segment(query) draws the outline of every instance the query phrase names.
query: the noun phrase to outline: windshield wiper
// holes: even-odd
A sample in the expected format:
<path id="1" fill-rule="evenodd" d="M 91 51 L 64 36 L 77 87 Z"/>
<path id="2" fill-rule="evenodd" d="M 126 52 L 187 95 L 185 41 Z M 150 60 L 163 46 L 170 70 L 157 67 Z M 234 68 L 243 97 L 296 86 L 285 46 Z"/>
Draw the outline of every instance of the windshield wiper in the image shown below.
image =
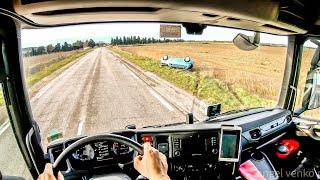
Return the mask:
<path id="1" fill-rule="evenodd" d="M 205 122 L 218 121 L 216 122 L 223 121 L 234 119 L 234 117 L 227 118 L 222 120 L 221 119 L 217 119 L 218 117 L 234 114 L 242 112 L 244 112 L 252 110 L 259 109 L 263 108 L 263 109 L 259 111 L 255 111 L 255 113 L 264 111 L 269 110 L 271 109 L 266 109 L 263 107 L 253 107 L 255 108 L 250 108 L 240 109 L 227 111 L 223 113 L 221 113 L 217 115 L 210 117 L 209 118 L 205 120 Z"/>
<path id="2" fill-rule="evenodd" d="M 141 127 L 144 128 L 156 128 L 163 127 L 174 126 L 178 125 L 187 124 L 184 122 L 179 122 L 175 123 L 161 125 L 153 125 Z"/>

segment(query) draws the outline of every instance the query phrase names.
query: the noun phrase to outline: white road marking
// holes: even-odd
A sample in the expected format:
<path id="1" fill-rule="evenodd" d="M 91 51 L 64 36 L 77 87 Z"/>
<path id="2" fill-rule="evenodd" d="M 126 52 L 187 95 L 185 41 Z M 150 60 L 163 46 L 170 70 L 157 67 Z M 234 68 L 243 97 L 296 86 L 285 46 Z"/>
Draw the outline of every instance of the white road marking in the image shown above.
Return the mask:
<path id="1" fill-rule="evenodd" d="M 54 84 L 53 83 L 49 83 L 49 84 L 40 90 L 36 95 L 36 96 L 33 97 L 36 99 L 38 99 L 50 89 L 51 89 L 51 88 Z"/>
<path id="2" fill-rule="evenodd" d="M 130 73 L 134 78 L 138 80 L 139 79 L 134 73 L 130 71 Z"/>
<path id="3" fill-rule="evenodd" d="M 89 91 L 91 90 L 92 84 L 92 78 L 91 80 L 83 93 L 83 96 L 80 110 L 79 114 L 80 120 L 78 127 L 77 136 L 82 135 L 83 131 L 84 124 L 87 117 L 87 108 L 89 100 Z M 95 63 L 94 68 L 94 70 L 92 72 L 91 77 L 93 77 L 97 69 L 98 63 Z M 95 60 L 97 60 L 96 57 Z"/>
<path id="4" fill-rule="evenodd" d="M 166 107 L 169 111 L 174 111 L 174 108 L 164 99 L 160 96 L 153 90 L 150 89 L 149 91 L 159 102 L 160 100 L 160 103 Z"/>
<path id="5" fill-rule="evenodd" d="M 78 126 L 77 136 L 81 135 L 82 133 L 82 132 L 84 121 L 81 121 Z"/>
<path id="6" fill-rule="evenodd" d="M 0 135 L 5 132 L 10 125 L 9 121 L 8 120 L 0 126 Z"/>

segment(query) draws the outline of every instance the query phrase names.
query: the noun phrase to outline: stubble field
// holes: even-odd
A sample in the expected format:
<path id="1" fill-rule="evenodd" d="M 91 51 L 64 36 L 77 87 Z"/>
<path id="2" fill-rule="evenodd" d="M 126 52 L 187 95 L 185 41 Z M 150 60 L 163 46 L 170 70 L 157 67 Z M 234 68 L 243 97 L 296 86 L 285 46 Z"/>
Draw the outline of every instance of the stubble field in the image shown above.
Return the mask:
<path id="1" fill-rule="evenodd" d="M 268 105 L 275 105 L 278 99 L 282 83 L 285 64 L 286 52 L 287 48 L 280 46 L 261 46 L 255 50 L 251 51 L 244 51 L 240 50 L 230 43 L 206 42 L 186 42 L 182 43 L 176 43 L 154 44 L 143 45 L 123 46 L 115 47 L 122 51 L 127 52 L 140 57 L 145 57 L 158 62 L 162 56 L 167 55 L 175 57 L 182 57 L 189 56 L 195 61 L 195 65 L 193 71 L 197 72 L 203 76 L 215 79 L 220 83 L 228 87 L 231 91 L 239 88 L 248 92 L 266 101 Z M 302 60 L 302 67 L 301 78 L 299 85 L 297 104 L 300 104 L 304 86 L 305 77 L 310 66 L 310 60 L 314 52 L 314 49 L 304 48 Z M 319 115 L 318 109 L 318 111 L 311 116 Z"/>

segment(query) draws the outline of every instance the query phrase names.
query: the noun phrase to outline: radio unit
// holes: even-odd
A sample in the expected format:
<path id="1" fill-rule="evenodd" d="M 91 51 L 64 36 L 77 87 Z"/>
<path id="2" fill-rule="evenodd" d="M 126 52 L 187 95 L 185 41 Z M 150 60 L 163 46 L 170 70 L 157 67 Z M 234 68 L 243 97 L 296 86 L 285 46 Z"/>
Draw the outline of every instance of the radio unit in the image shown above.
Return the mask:
<path id="1" fill-rule="evenodd" d="M 171 136 L 172 148 L 172 152 L 171 157 L 175 158 L 182 157 L 186 157 L 190 158 L 198 156 L 214 156 L 218 157 L 219 141 L 219 137 L 218 133 L 213 133 L 211 134 L 195 134 L 173 135 Z"/>

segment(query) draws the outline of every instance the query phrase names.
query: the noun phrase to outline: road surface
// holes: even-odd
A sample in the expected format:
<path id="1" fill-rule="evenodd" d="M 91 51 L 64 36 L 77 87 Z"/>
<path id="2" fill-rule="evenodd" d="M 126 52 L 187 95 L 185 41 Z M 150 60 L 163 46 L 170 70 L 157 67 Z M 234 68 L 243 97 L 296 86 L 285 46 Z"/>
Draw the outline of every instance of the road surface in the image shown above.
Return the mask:
<path id="1" fill-rule="evenodd" d="M 34 118 L 39 124 L 44 143 L 47 144 L 46 137 L 50 129 L 55 128 L 62 132 L 64 137 L 73 137 L 79 135 L 88 135 L 106 132 L 119 129 L 124 129 L 126 125 L 134 124 L 138 127 L 184 121 L 185 116 L 172 105 L 140 79 L 105 48 L 98 48 L 83 57 L 40 90 L 31 100 L 31 104 Z"/>
<path id="2" fill-rule="evenodd" d="M 12 130 L 7 121 L 6 123 L 0 126 L 0 169 L 3 175 L 17 176 L 21 176 L 26 178 L 27 179 L 31 179 L 31 176 L 22 156 Z"/>

